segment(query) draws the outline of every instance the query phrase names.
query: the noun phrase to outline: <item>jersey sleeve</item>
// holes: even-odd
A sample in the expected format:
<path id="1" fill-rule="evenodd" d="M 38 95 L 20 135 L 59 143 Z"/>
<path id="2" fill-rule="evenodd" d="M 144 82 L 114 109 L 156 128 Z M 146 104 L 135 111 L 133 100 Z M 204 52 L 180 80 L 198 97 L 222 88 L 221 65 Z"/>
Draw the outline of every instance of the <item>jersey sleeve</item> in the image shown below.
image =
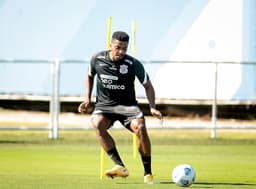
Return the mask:
<path id="1" fill-rule="evenodd" d="M 149 80 L 149 76 L 145 70 L 145 69 L 141 62 L 137 60 L 135 60 L 135 74 L 138 79 L 140 82 L 140 83 L 144 84 L 148 82 Z"/>

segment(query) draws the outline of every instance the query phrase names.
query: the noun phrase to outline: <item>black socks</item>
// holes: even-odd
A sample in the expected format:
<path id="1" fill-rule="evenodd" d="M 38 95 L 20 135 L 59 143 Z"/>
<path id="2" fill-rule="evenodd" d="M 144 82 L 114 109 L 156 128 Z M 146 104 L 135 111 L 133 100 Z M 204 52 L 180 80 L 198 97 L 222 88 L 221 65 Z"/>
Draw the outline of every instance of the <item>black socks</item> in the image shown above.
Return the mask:
<path id="1" fill-rule="evenodd" d="M 144 168 L 144 176 L 148 174 L 152 174 L 151 169 L 151 156 L 142 157 L 144 156 L 141 157 Z"/>
<path id="2" fill-rule="evenodd" d="M 116 148 L 114 146 L 114 148 L 108 151 L 107 153 L 112 160 L 113 160 L 115 164 L 119 165 L 124 166 L 123 162 L 122 161 Z"/>
<path id="3" fill-rule="evenodd" d="M 123 163 L 116 148 L 115 147 L 107 152 L 108 156 L 112 159 L 115 164 L 123 166 L 125 165 Z M 146 157 L 141 156 L 142 161 L 144 169 L 144 175 L 151 174 L 152 174 L 151 169 L 151 156 L 144 156 Z"/>

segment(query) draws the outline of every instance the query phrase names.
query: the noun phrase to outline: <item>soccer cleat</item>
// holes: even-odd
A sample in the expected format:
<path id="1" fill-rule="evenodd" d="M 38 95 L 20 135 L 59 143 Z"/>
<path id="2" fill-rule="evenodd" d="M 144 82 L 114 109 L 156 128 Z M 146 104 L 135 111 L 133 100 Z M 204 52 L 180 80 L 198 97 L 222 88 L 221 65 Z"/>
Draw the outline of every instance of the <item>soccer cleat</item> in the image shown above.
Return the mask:
<path id="1" fill-rule="evenodd" d="M 157 182 L 153 179 L 153 175 L 152 174 L 148 174 L 144 176 L 144 183 L 147 184 L 156 184 Z"/>
<path id="2" fill-rule="evenodd" d="M 124 167 L 119 165 L 115 165 L 112 169 L 108 170 L 105 171 L 105 176 L 113 178 L 116 177 L 121 177 L 126 178 L 129 174 L 129 173 L 128 169 Z"/>

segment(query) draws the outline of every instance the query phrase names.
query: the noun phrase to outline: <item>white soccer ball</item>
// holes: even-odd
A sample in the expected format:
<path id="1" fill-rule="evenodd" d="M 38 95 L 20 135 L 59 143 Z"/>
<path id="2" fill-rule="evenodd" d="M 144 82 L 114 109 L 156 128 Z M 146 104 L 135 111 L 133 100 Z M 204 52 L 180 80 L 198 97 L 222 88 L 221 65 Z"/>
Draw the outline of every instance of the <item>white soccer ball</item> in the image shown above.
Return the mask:
<path id="1" fill-rule="evenodd" d="M 195 181 L 196 174 L 194 169 L 190 165 L 186 164 L 182 164 L 175 167 L 172 172 L 172 179 L 175 184 L 182 187 L 187 187 L 194 183 Z"/>

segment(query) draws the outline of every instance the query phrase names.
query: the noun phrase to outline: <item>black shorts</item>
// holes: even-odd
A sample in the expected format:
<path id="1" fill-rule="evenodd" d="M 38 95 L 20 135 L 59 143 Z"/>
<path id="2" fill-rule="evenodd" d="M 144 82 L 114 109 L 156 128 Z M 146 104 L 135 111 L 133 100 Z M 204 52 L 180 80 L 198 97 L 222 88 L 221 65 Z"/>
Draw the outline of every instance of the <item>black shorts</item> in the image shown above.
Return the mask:
<path id="1" fill-rule="evenodd" d="M 135 105 L 131 106 L 117 105 L 118 106 L 113 106 L 95 107 L 95 108 L 92 114 L 92 118 L 94 114 L 95 115 L 101 114 L 102 115 L 103 115 L 109 119 L 111 120 L 111 124 L 113 125 L 115 121 L 118 121 L 124 126 L 128 129 L 131 130 L 130 125 L 132 120 L 136 119 L 137 118 L 144 118 L 144 114 L 143 113 L 139 107 Z"/>

